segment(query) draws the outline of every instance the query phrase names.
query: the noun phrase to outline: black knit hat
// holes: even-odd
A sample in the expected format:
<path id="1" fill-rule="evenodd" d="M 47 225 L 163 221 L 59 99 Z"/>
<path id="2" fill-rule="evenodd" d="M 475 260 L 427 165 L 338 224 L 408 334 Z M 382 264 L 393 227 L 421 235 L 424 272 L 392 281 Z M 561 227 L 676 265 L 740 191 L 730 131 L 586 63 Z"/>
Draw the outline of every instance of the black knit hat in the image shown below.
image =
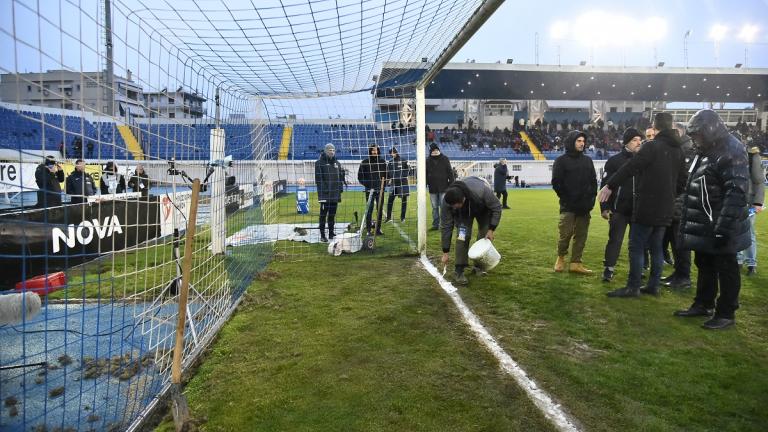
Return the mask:
<path id="1" fill-rule="evenodd" d="M 430 148 L 430 152 L 436 150 L 440 150 L 437 144 L 435 143 L 431 143 L 429 147 Z"/>
<path id="2" fill-rule="evenodd" d="M 637 129 L 633 128 L 627 128 L 624 133 L 623 136 L 623 144 L 625 145 L 629 143 L 634 137 L 638 137 L 643 138 L 643 136 Z"/>

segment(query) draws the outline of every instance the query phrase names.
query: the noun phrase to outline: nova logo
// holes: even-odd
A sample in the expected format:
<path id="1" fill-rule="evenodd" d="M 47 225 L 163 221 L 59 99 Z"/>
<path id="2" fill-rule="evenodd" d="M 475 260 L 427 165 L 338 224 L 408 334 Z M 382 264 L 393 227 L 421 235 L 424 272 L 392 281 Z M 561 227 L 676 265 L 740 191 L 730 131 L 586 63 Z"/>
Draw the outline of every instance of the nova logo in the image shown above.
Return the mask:
<path id="1" fill-rule="evenodd" d="M 90 221 L 83 221 L 76 226 L 71 224 L 68 226 L 66 234 L 61 228 L 52 228 L 53 253 L 58 253 L 61 249 L 61 241 L 65 242 L 68 248 L 74 248 L 77 244 L 86 245 L 91 243 L 94 238 L 94 234 L 100 239 L 111 236 L 116 232 L 122 234 L 123 232 L 120 222 L 116 216 L 107 216 L 102 225 L 97 218 Z"/>

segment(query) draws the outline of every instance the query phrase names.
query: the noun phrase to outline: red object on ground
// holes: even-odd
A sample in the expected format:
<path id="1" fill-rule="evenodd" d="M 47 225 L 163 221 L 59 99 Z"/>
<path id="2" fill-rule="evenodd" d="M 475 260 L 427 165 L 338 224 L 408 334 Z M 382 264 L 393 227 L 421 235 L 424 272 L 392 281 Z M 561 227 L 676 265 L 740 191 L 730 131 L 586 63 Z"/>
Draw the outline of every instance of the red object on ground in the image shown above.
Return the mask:
<path id="1" fill-rule="evenodd" d="M 15 288 L 18 291 L 29 291 L 37 293 L 39 295 L 45 295 L 57 291 L 66 285 L 67 281 L 66 274 L 63 272 L 50 273 L 52 274 L 38 276 L 16 283 Z"/>

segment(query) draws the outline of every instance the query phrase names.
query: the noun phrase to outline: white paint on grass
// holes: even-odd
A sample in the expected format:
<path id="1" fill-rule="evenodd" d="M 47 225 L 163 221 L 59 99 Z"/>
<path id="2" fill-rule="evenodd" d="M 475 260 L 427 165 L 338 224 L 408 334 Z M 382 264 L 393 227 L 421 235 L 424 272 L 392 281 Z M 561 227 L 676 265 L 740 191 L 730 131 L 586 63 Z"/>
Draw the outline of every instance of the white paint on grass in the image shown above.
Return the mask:
<path id="1" fill-rule="evenodd" d="M 578 428 L 561 406 L 557 403 L 543 390 L 535 382 L 503 349 L 496 340 L 483 325 L 479 319 L 466 305 L 455 287 L 441 275 L 437 268 L 430 262 L 426 255 L 421 255 L 421 262 L 424 267 L 438 282 L 442 288 L 453 301 L 465 321 L 479 339 L 500 363 L 502 370 L 511 375 L 548 420 L 552 422 L 559 431 L 578 432 Z"/>

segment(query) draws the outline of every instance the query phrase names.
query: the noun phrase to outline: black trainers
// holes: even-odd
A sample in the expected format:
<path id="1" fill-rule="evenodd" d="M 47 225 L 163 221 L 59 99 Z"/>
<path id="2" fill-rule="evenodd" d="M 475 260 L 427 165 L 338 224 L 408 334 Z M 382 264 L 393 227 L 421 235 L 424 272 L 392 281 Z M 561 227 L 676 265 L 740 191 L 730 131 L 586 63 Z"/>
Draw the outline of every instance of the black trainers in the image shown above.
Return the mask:
<path id="1" fill-rule="evenodd" d="M 486 276 L 487 274 L 487 272 L 482 269 L 478 267 L 473 267 L 472 270 L 473 275 L 480 276 Z"/>
<path id="2" fill-rule="evenodd" d="M 461 273 L 456 273 L 455 276 L 455 281 L 457 285 L 467 285 L 468 283 L 468 279 L 464 274 L 463 272 Z"/>
<path id="3" fill-rule="evenodd" d="M 328 243 L 329 240 L 324 236 L 324 235 L 320 237 L 320 242 L 324 243 Z"/>
<path id="4" fill-rule="evenodd" d="M 649 287 L 647 286 L 640 289 L 640 293 L 643 294 L 647 295 L 660 296 L 660 291 L 658 286 L 654 287 Z"/>
<path id="5" fill-rule="evenodd" d="M 626 287 L 611 291 L 605 294 L 609 297 L 624 298 L 635 297 L 639 297 L 640 293 L 639 288 Z"/>
<path id="6" fill-rule="evenodd" d="M 756 267 L 757 266 L 748 266 L 747 269 L 747 276 L 753 276 L 757 274 Z"/>
<path id="7" fill-rule="evenodd" d="M 679 317 L 696 317 L 705 316 L 709 317 L 712 316 L 713 310 L 705 307 L 702 305 L 694 303 L 688 309 L 675 311 L 672 315 Z"/>
<path id="8" fill-rule="evenodd" d="M 689 289 L 691 286 L 691 280 L 688 278 L 675 278 L 663 283 L 664 285 L 672 289 L 676 290 L 680 290 Z"/>
<path id="9" fill-rule="evenodd" d="M 712 330 L 717 330 L 724 329 L 731 326 L 735 324 L 735 320 L 727 318 L 719 317 L 715 316 L 702 324 L 701 327 L 705 329 Z"/>
<path id="10" fill-rule="evenodd" d="M 439 227 L 433 226 L 430 229 L 430 231 L 438 231 L 439 229 Z"/>
<path id="11" fill-rule="evenodd" d="M 606 267 L 602 275 L 602 281 L 605 282 L 610 282 L 612 279 L 614 275 L 614 271 L 607 267 Z"/>

